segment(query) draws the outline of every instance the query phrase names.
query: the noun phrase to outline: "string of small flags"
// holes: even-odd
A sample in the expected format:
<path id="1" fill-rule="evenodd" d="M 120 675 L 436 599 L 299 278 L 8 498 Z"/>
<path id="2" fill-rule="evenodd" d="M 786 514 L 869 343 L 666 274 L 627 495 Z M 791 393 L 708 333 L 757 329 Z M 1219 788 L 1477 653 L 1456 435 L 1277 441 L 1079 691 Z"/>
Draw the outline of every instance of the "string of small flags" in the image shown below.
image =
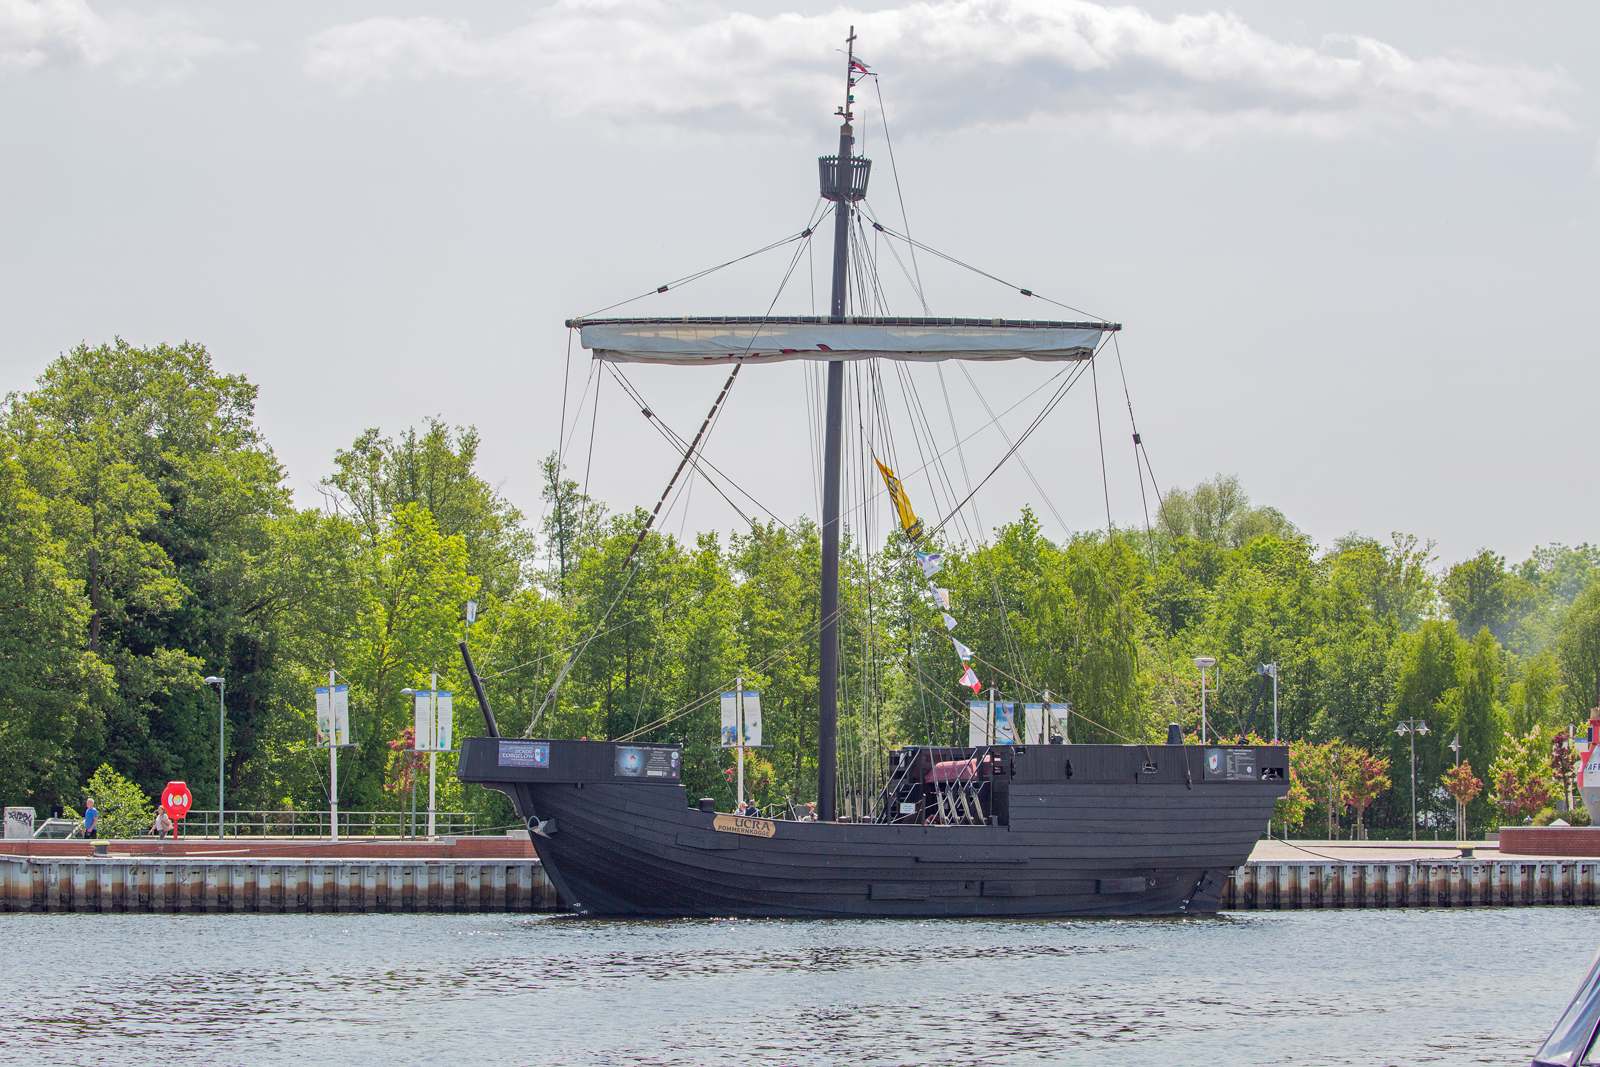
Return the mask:
<path id="1" fill-rule="evenodd" d="M 932 579 L 942 568 L 944 560 L 941 553 L 920 551 L 915 554 L 934 604 L 940 611 L 940 616 L 951 644 L 963 666 L 963 673 L 958 682 L 972 689 L 975 694 L 981 691 L 982 685 L 971 664 L 973 651 L 953 634 L 958 621 L 950 612 L 951 602 L 949 589 L 937 586 Z"/>
<path id="2" fill-rule="evenodd" d="M 958 683 L 970 687 L 975 694 L 981 691 L 982 685 L 971 665 L 973 654 L 971 649 L 952 635 L 958 621 L 951 613 L 950 590 L 935 585 L 933 579 L 943 566 L 944 559 L 942 553 L 917 551 L 916 557 L 934 603 L 938 609 L 948 637 L 965 670 Z M 922 523 L 916 515 L 902 484 L 889 467 L 874 457 L 902 527 L 909 541 L 915 543 L 923 533 Z"/>

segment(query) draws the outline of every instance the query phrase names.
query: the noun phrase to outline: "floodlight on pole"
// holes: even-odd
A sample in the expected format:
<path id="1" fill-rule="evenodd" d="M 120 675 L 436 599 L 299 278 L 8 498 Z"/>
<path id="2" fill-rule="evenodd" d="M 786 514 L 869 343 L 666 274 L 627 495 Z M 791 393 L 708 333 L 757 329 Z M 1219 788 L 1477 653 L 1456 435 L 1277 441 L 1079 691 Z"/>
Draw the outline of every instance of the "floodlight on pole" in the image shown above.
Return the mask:
<path id="1" fill-rule="evenodd" d="M 219 695 L 219 780 L 218 803 L 218 837 L 220 841 L 224 836 L 223 825 L 224 809 L 225 731 L 225 679 L 220 676 L 209 676 L 204 679 L 205 684 L 218 686 Z"/>
<path id="2" fill-rule="evenodd" d="M 1201 670 L 1202 696 L 1201 706 L 1202 716 L 1202 745 L 1208 743 L 1206 704 L 1206 681 L 1205 670 L 1216 665 L 1217 661 L 1214 657 L 1206 656 L 1201 656 L 1194 659 L 1195 666 Z"/>
<path id="3" fill-rule="evenodd" d="M 1411 771 L 1411 818 L 1412 840 L 1416 841 L 1416 780 L 1415 737 L 1419 735 L 1426 736 L 1430 731 L 1424 719 L 1400 720 L 1396 731 L 1398 735 L 1410 738 Z"/>

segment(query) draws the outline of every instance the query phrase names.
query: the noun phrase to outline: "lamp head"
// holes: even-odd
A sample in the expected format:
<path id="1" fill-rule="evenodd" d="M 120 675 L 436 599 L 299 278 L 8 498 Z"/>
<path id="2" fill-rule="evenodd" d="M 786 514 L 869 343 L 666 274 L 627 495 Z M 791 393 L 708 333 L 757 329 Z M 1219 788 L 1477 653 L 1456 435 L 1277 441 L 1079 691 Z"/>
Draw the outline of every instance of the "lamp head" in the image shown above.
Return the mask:
<path id="1" fill-rule="evenodd" d="M 1459 752 L 1461 745 L 1459 736 L 1458 734 L 1449 746 L 1452 751 Z"/>
<path id="2" fill-rule="evenodd" d="M 1403 737 L 1410 733 L 1409 725 L 1405 722 L 1401 722 L 1397 728 L 1396 733 Z"/>
<path id="3" fill-rule="evenodd" d="M 400 691 L 402 695 L 415 695 L 417 691 L 411 688 L 404 688 Z"/>
<path id="4" fill-rule="evenodd" d="M 1425 720 L 1417 725 L 1417 731 L 1420 735 L 1425 736 L 1430 732 Z"/>
<path id="5" fill-rule="evenodd" d="M 214 684 L 219 685 L 223 684 L 225 680 L 223 677 L 215 676 L 209 676 L 204 679 L 204 684 Z"/>

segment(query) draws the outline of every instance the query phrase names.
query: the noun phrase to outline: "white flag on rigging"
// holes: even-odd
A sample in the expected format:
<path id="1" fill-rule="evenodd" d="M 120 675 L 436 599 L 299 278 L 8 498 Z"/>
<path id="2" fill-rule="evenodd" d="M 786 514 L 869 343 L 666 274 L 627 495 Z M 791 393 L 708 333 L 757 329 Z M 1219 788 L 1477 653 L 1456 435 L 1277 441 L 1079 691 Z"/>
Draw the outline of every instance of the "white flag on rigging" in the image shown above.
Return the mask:
<path id="1" fill-rule="evenodd" d="M 925 578 L 930 578 L 941 569 L 943 560 L 942 553 L 928 553 L 918 552 L 916 556 Z"/>
<path id="2" fill-rule="evenodd" d="M 946 610 L 950 610 L 950 591 L 945 588 L 941 588 L 933 587 L 932 592 L 934 601 L 937 607 Z"/>
<path id="3" fill-rule="evenodd" d="M 972 653 L 969 647 L 966 646 L 960 641 L 952 637 L 950 639 L 959 657 L 964 664 L 972 659 Z"/>
<path id="4" fill-rule="evenodd" d="M 957 626 L 957 620 L 952 616 L 946 613 L 941 612 L 941 617 L 948 632 L 951 631 Z"/>
<path id="5" fill-rule="evenodd" d="M 982 689 L 980 681 L 970 666 L 968 665 L 958 683 L 970 687 L 975 693 Z"/>

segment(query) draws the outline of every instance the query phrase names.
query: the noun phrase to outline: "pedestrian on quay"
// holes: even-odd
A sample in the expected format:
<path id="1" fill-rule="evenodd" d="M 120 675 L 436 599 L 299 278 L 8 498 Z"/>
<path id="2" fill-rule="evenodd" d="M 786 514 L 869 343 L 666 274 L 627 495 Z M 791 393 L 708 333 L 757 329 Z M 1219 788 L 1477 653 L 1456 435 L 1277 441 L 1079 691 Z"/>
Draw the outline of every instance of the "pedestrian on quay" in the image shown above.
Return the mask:
<path id="1" fill-rule="evenodd" d="M 150 832 L 159 838 L 166 838 L 173 830 L 173 822 L 165 809 L 159 809 Z"/>
<path id="2" fill-rule="evenodd" d="M 99 814 L 95 806 L 93 798 L 86 798 L 83 822 L 83 835 L 85 839 L 95 839 L 98 831 L 98 820 Z"/>

